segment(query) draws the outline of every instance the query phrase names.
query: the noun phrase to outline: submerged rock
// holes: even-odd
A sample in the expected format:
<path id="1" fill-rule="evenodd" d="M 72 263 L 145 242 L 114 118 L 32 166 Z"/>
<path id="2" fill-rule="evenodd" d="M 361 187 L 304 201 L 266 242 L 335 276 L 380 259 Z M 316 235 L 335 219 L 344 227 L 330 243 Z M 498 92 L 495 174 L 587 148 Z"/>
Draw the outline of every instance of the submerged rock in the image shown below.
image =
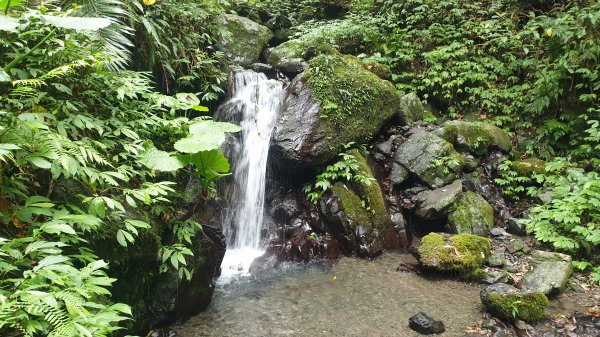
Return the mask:
<path id="1" fill-rule="evenodd" d="M 455 203 L 462 191 L 462 184 L 461 180 L 455 180 L 452 184 L 444 186 L 434 190 L 423 192 L 417 195 L 418 206 L 414 214 L 421 220 L 429 220 L 442 218 L 446 216 L 449 208 Z"/>
<path id="2" fill-rule="evenodd" d="M 523 277 L 520 286 L 524 291 L 538 291 L 550 296 L 555 296 L 565 290 L 570 276 L 572 272 L 572 260 L 570 256 L 565 254 L 541 251 L 537 250 L 532 252 L 531 261 L 533 269 L 527 272 Z"/>
<path id="3" fill-rule="evenodd" d="M 448 219 L 448 223 L 450 232 L 455 234 L 466 233 L 483 236 L 487 236 L 494 225 L 493 208 L 484 198 L 477 194 L 472 192 L 464 192 L 458 197 L 457 202 L 453 204 Z"/>
<path id="4" fill-rule="evenodd" d="M 400 95 L 390 83 L 379 78 L 364 68 L 361 61 L 355 57 L 333 53 L 318 56 L 310 60 L 308 70 L 295 78 L 289 86 L 282 113 L 273 133 L 271 150 L 276 163 L 285 164 L 285 167 L 312 168 L 334 160 L 347 142 L 363 142 L 378 133 L 384 124 L 396 114 L 398 108 Z"/>
<path id="5" fill-rule="evenodd" d="M 229 59 L 236 64 L 247 65 L 257 62 L 262 51 L 274 34 L 268 28 L 246 18 L 237 15 L 229 14 L 221 14 L 216 20 L 223 28 L 223 32 L 217 42 L 217 48 L 224 52 Z"/>
<path id="6" fill-rule="evenodd" d="M 493 125 L 484 123 L 476 123 L 454 120 L 445 122 L 440 129 L 436 130 L 436 134 L 448 141 L 454 144 L 457 148 L 465 150 L 476 156 L 485 156 L 492 148 L 496 148 L 506 152 L 510 151 L 511 147 L 511 139 L 505 131 Z"/>
<path id="7" fill-rule="evenodd" d="M 516 319 L 520 319 L 527 322 L 537 322 L 543 318 L 548 304 L 548 299 L 542 292 L 524 292 L 512 286 L 502 283 L 498 283 L 489 286 L 481 291 L 480 296 L 482 302 L 491 314 L 503 320 L 512 321 Z"/>
<path id="8" fill-rule="evenodd" d="M 432 334 L 437 334 L 445 332 L 445 327 L 443 322 L 439 320 L 435 320 L 423 312 L 419 312 L 419 313 L 409 318 L 409 327 L 415 331 L 425 335 Z"/>
<path id="9" fill-rule="evenodd" d="M 398 147 L 394 155 L 394 161 L 402 166 L 415 175 L 432 188 L 437 188 L 448 184 L 457 179 L 462 169 L 464 163 L 461 155 L 453 148 L 452 144 L 437 136 L 422 129 L 416 129 L 411 136 Z"/>
<path id="10" fill-rule="evenodd" d="M 473 277 L 477 278 L 482 275 L 481 269 L 488 256 L 490 255 L 490 244 L 487 238 L 482 237 L 470 234 L 462 234 L 451 236 L 435 233 L 431 233 L 422 238 L 421 244 L 417 249 L 417 257 L 421 265 L 426 268 L 436 271 L 457 273 L 461 276 L 469 278 Z"/>

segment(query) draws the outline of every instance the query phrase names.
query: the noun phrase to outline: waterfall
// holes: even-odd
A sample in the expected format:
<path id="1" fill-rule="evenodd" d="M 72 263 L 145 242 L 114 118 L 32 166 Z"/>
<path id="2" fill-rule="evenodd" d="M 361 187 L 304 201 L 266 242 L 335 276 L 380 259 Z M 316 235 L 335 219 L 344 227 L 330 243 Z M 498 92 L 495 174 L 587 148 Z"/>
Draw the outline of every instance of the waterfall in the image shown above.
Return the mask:
<path id="1" fill-rule="evenodd" d="M 228 248 L 222 264 L 222 274 L 220 280 L 225 282 L 237 275 L 246 275 L 253 260 L 264 253 L 264 249 L 261 245 L 261 230 L 263 226 L 267 161 L 272 131 L 281 110 L 284 96 L 283 83 L 276 80 L 269 80 L 264 74 L 248 70 L 240 70 L 233 73 L 232 97 L 220 107 L 217 113 L 217 119 L 241 124 L 242 131 L 240 135 L 231 138 L 228 143 L 228 153 L 232 168 L 234 182 L 225 198 L 229 198 L 230 210 L 225 218 L 224 229 Z"/>

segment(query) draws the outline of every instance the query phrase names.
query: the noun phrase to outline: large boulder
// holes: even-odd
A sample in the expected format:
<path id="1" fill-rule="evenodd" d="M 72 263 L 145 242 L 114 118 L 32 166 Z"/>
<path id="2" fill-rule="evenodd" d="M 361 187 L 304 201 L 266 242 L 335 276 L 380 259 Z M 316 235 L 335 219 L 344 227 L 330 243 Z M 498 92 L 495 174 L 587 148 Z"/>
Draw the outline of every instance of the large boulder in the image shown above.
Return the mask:
<path id="1" fill-rule="evenodd" d="M 445 122 L 440 129 L 436 130 L 436 134 L 448 141 L 454 144 L 457 149 L 465 150 L 476 156 L 483 156 L 489 152 L 491 148 L 496 148 L 506 152 L 510 151 L 511 147 L 511 139 L 505 131 L 493 125 L 485 123 L 477 123 L 454 120 Z"/>
<path id="2" fill-rule="evenodd" d="M 487 238 L 469 234 L 462 234 L 451 236 L 445 234 L 431 233 L 422 238 L 421 244 L 417 249 L 416 254 L 420 264 L 425 268 L 435 271 L 455 273 L 462 277 L 469 278 L 477 278 L 483 276 L 482 267 L 484 263 L 490 254 L 490 244 Z"/>
<path id="3" fill-rule="evenodd" d="M 310 60 L 308 70 L 294 79 L 288 88 L 282 114 L 274 129 L 271 150 L 276 162 L 283 162 L 287 167 L 310 168 L 321 165 L 335 158 L 346 143 L 353 142 L 363 142 L 378 133 L 382 126 L 396 114 L 400 96 L 393 86 L 387 81 L 382 80 L 372 73 L 364 69 L 361 61 L 356 57 L 334 53 L 320 55 Z"/>
<path id="4" fill-rule="evenodd" d="M 355 254 L 362 257 L 373 257 L 379 255 L 383 249 L 400 249 L 408 240 L 399 234 L 406 235 L 401 228 L 396 229 L 386 205 L 381 189 L 377 181 L 373 179 L 369 186 L 357 183 L 348 184 L 339 182 L 333 185 L 329 193 L 321 198 L 320 205 L 321 210 L 325 217 L 327 230 L 341 245 L 346 254 Z M 359 169 L 358 173 L 369 178 L 373 178 L 373 174 L 366 159 L 357 150 L 349 152 L 358 159 Z"/>
<path id="5" fill-rule="evenodd" d="M 134 243 L 131 243 L 125 248 L 118 244 L 115 238 L 119 226 L 106 226 L 99 232 L 88 238 L 89 242 L 99 257 L 110 262 L 110 276 L 117 279 L 111 288 L 112 300 L 129 304 L 132 308 L 134 319 L 127 324 L 128 331 L 137 334 L 144 334 L 153 327 L 169 324 L 189 318 L 204 309 L 210 304 L 214 288 L 214 278 L 220 274 L 220 267 L 225 251 L 225 240 L 220 230 L 206 225 L 192 239 L 191 249 L 194 254 L 193 258 L 186 258 L 189 270 L 193 270 L 191 280 L 180 280 L 177 272 L 171 269 L 166 272 L 159 272 L 161 265 L 159 254 L 161 243 L 166 227 L 158 223 L 153 223 L 151 228 L 140 229 Z"/>
<path id="6" fill-rule="evenodd" d="M 489 312 L 493 315 L 506 321 L 512 321 L 519 319 L 528 322 L 537 322 L 543 318 L 548 304 L 548 299 L 543 293 L 534 291 L 522 291 L 512 286 L 501 283 L 497 283 L 487 287 L 481 291 L 480 296 L 482 302 Z"/>
<path id="7" fill-rule="evenodd" d="M 466 233 L 483 236 L 487 236 L 494 225 L 493 208 L 484 198 L 477 194 L 472 192 L 464 192 L 459 196 L 457 201 L 453 205 L 448 217 L 448 225 L 451 233 L 459 234 Z"/>
<path id="8" fill-rule="evenodd" d="M 426 184 L 433 188 L 437 188 L 449 184 L 458 178 L 464 164 L 462 157 L 453 147 L 450 143 L 432 133 L 426 131 L 422 129 L 415 129 L 412 134 L 408 139 L 398 146 L 394 155 L 394 161 L 399 164 L 418 177 Z"/>
<path id="9" fill-rule="evenodd" d="M 447 214 L 447 212 L 456 201 L 462 191 L 462 181 L 458 179 L 451 184 L 434 190 L 421 192 L 417 196 L 417 200 L 418 206 L 415 212 L 416 217 L 422 220 L 428 220 L 444 218 Z"/>
<path id="10" fill-rule="evenodd" d="M 237 15 L 229 14 L 221 14 L 216 20 L 223 28 L 216 45 L 219 50 L 223 51 L 230 60 L 237 64 L 245 66 L 249 65 L 258 61 L 261 53 L 273 35 L 270 29 L 246 18 Z"/>
<path id="11" fill-rule="evenodd" d="M 564 291 L 566 287 L 572 272 L 572 260 L 570 256 L 565 254 L 541 251 L 537 250 L 532 252 L 531 257 L 531 262 L 533 269 L 525 273 L 521 281 L 520 288 L 526 291 L 538 291 L 550 296 L 555 296 Z"/>

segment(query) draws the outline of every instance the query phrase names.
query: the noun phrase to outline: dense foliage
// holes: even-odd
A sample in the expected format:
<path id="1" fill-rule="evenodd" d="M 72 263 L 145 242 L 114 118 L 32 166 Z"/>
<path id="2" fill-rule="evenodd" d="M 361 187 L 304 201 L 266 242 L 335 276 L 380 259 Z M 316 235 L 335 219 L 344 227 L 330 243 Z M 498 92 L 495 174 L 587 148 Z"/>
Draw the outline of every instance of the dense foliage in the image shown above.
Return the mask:
<path id="1" fill-rule="evenodd" d="M 182 278 L 189 278 L 196 271 L 187 267 L 186 259 L 191 255 L 191 239 L 202 227 L 191 219 L 178 216 L 178 205 L 193 202 L 202 202 L 213 195 L 213 182 L 229 171 L 229 161 L 217 150 L 228 132 L 240 131 L 237 126 L 212 121 L 200 115 L 206 111 L 195 94 L 178 93 L 175 97 L 158 94 L 148 73 L 122 70 L 128 63 L 131 28 L 125 24 L 139 18 L 140 6 L 111 0 L 104 1 L 29 3 L 18 1 L 1 1 L 4 15 L 0 16 L 0 56 L 0 124 L 0 334 L 6 336 L 109 336 L 131 317 L 131 307 L 121 303 L 110 303 L 110 286 L 116 280 L 107 276 L 108 264 L 96 256 L 90 244 L 97 235 L 112 235 L 123 248 L 134 243 L 140 233 L 161 226 L 173 231 L 161 243 L 162 272 L 173 270 Z M 200 182 L 192 197 L 182 193 L 190 177 Z"/>

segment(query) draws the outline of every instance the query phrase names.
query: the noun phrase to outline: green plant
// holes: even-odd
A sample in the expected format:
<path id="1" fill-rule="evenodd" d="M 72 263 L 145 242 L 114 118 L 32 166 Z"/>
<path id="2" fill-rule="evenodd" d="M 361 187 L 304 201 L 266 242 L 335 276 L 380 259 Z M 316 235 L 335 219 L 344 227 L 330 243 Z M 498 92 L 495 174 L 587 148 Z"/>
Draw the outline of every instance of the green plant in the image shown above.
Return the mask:
<path id="1" fill-rule="evenodd" d="M 432 169 L 441 169 L 441 171 L 445 174 L 447 174 L 454 170 L 455 170 L 461 166 L 461 162 L 455 157 L 447 156 L 441 156 L 443 157 L 436 158 L 432 161 L 430 165 Z"/>
<path id="2" fill-rule="evenodd" d="M 493 182 L 502 187 L 502 193 L 509 198 L 515 201 L 520 200 L 525 195 L 532 198 L 537 192 L 539 186 L 535 185 L 533 177 L 519 174 L 520 173 L 512 169 L 513 161 L 507 160 L 498 165 L 499 178 L 495 178 Z"/>
<path id="3" fill-rule="evenodd" d="M 370 178 L 359 173 L 360 166 L 357 159 L 354 155 L 347 153 L 340 153 L 338 157 L 342 158 L 334 164 L 327 166 L 324 171 L 317 176 L 314 185 L 308 184 L 303 187 L 303 192 L 306 193 L 311 203 L 317 204 L 324 193 L 330 189 L 335 181 L 344 180 L 349 182 L 352 181 L 365 186 L 369 186 L 373 183 Z M 368 210 L 369 200 L 363 200 L 363 207 Z M 355 144 L 351 143 L 345 146 L 347 150 Z"/>

